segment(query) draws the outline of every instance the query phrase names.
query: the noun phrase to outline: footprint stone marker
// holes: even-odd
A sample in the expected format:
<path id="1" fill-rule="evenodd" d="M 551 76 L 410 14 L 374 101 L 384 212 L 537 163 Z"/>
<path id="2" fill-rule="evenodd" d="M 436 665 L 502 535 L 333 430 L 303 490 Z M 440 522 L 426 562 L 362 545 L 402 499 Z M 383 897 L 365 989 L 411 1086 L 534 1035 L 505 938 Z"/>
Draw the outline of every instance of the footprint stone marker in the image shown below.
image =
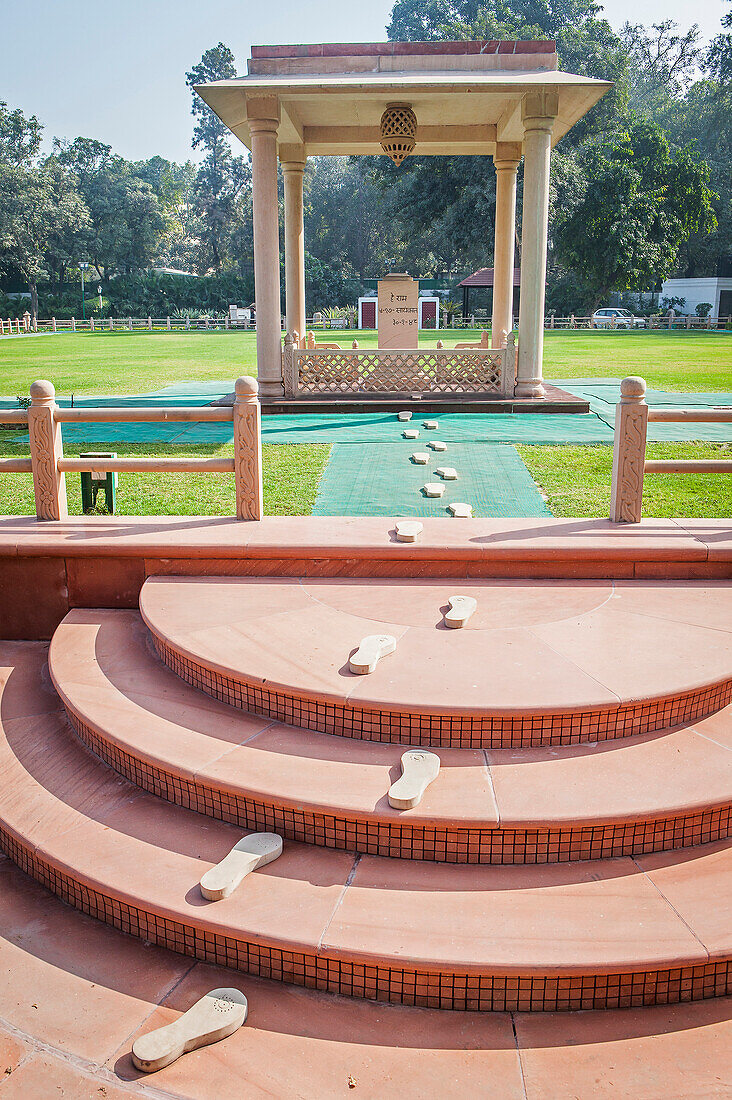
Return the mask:
<path id="1" fill-rule="evenodd" d="M 401 422 L 407 422 L 411 420 L 413 415 L 412 411 L 403 411 L 398 413 L 398 420 Z"/>
<path id="2" fill-rule="evenodd" d="M 415 439 L 419 437 L 419 429 L 405 429 L 402 434 L 404 439 Z"/>
<path id="3" fill-rule="evenodd" d="M 435 472 L 445 480 L 457 480 L 458 476 L 456 470 L 450 467 L 439 467 Z"/>
<path id="4" fill-rule="evenodd" d="M 472 506 L 469 504 L 461 502 L 457 502 L 449 505 L 448 506 L 454 518 L 472 518 Z"/>
<path id="5" fill-rule="evenodd" d="M 200 880 L 201 893 L 207 900 L 216 901 L 229 897 L 247 875 L 257 868 L 272 862 L 281 855 L 283 848 L 282 838 L 276 833 L 251 833 L 239 840 L 221 862 L 207 871 Z"/>
<path id="6" fill-rule="evenodd" d="M 216 988 L 207 993 L 173 1023 L 153 1031 L 137 1039 L 132 1048 L 132 1060 L 137 1069 L 147 1073 L 157 1071 L 173 1063 L 183 1054 L 226 1038 L 243 1025 L 247 1017 L 248 1009 L 247 998 L 236 988 Z"/>
<path id="7" fill-rule="evenodd" d="M 401 521 L 396 523 L 396 531 L 397 541 L 408 543 L 415 543 L 423 530 L 423 524 L 418 521 Z"/>
<path id="8" fill-rule="evenodd" d="M 426 452 L 416 452 L 411 455 L 411 459 L 414 464 L 421 465 L 426 465 L 429 460 L 429 454 Z"/>
<path id="9" fill-rule="evenodd" d="M 391 785 L 388 794 L 388 801 L 393 808 L 404 810 L 413 808 L 419 804 L 427 787 L 437 778 L 440 768 L 440 759 L 436 754 L 422 750 L 409 750 L 401 756 L 402 776 Z"/>
<path id="10" fill-rule="evenodd" d="M 441 483 L 426 483 L 423 487 L 423 491 L 427 497 L 436 498 L 442 497 L 445 490 L 445 485 Z"/>
<path id="11" fill-rule="evenodd" d="M 426 420 L 422 423 L 424 428 L 430 430 L 437 430 L 439 426 L 438 421 L 434 420 Z"/>
<path id="12" fill-rule="evenodd" d="M 463 628 L 467 622 L 477 609 L 477 602 L 475 598 L 459 595 L 448 597 L 449 610 L 444 615 L 444 621 L 446 626 L 450 628 Z"/>
<path id="13" fill-rule="evenodd" d="M 389 635 L 371 635 L 363 638 L 356 652 L 349 660 L 349 667 L 351 672 L 358 675 L 365 675 L 373 672 L 380 659 L 394 652 L 396 648 L 396 638 Z"/>
<path id="14" fill-rule="evenodd" d="M 442 452 L 447 450 L 447 444 L 442 441 L 437 440 L 429 442 L 428 444 L 433 451 L 438 452 Z"/>

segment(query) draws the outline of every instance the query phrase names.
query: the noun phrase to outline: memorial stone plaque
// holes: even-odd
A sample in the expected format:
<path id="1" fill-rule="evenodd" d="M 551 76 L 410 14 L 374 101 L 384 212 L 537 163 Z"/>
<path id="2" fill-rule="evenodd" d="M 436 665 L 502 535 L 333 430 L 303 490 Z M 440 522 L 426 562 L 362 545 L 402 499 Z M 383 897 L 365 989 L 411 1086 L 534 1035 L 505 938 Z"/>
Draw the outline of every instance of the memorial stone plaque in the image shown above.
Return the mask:
<path id="1" fill-rule="evenodd" d="M 378 309 L 377 313 L 378 345 L 379 349 L 414 349 L 418 347 L 418 281 L 405 274 L 391 274 L 378 281 Z"/>

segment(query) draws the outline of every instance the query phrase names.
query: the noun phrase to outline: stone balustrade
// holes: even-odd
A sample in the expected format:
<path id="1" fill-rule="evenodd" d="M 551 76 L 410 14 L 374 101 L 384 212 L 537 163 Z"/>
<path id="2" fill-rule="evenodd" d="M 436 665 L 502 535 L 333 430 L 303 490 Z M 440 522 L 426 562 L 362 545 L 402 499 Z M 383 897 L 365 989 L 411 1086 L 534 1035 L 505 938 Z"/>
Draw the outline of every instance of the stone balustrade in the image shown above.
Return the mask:
<path id="1" fill-rule="evenodd" d="M 0 410 L 0 423 L 29 427 L 30 458 L 0 458 L 0 473 L 32 473 L 37 520 L 63 520 L 68 516 L 65 482 L 65 472 L 221 472 L 234 474 L 237 518 L 241 520 L 260 520 L 263 514 L 262 489 L 261 421 L 257 379 L 244 376 L 236 380 L 234 407 L 92 407 L 62 408 L 56 403 L 54 384 L 45 380 L 35 381 L 30 388 L 31 402 L 27 409 Z M 62 423 L 67 422 L 231 422 L 233 426 L 234 457 L 199 458 L 187 456 L 162 458 L 141 456 L 127 457 L 67 457 L 63 455 Z"/>

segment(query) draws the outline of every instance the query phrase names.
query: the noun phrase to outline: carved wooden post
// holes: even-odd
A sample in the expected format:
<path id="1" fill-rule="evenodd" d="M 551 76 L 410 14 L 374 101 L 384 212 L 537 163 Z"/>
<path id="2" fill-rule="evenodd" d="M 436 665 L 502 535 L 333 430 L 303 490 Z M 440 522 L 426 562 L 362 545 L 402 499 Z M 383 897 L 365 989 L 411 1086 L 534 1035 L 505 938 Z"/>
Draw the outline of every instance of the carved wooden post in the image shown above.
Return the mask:
<path id="1" fill-rule="evenodd" d="M 132 332 L 133 327 L 132 320 L 131 316 L 129 317 L 128 318 L 128 330 Z"/>
<path id="2" fill-rule="evenodd" d="M 616 408 L 610 518 L 613 522 L 640 522 L 641 518 L 648 415 L 648 407 L 645 401 L 646 383 L 642 378 L 630 376 L 621 382 L 621 400 Z"/>
<path id="3" fill-rule="evenodd" d="M 152 320 L 151 316 L 148 316 L 147 323 L 147 328 L 152 331 Z"/>
<path id="4" fill-rule="evenodd" d="M 58 460 L 63 455 L 61 426 L 55 419 L 55 388 L 48 380 L 38 380 L 30 386 L 31 404 L 28 410 L 28 424 L 37 520 L 57 520 L 67 518 L 67 504 L 64 473 L 58 470 Z"/>
<path id="5" fill-rule="evenodd" d="M 168 316 L 166 320 L 166 326 L 167 330 L 171 330 L 171 320 L 169 316 Z"/>
<path id="6" fill-rule="evenodd" d="M 94 319 L 92 316 L 90 319 L 90 331 L 93 332 L 95 331 L 95 324 Z"/>
<path id="7" fill-rule="evenodd" d="M 258 398 L 258 381 L 251 377 L 245 376 L 237 379 L 235 385 L 235 398 L 233 410 L 234 459 L 237 520 L 261 520 L 263 512 L 262 467 L 260 406 Z"/>
<path id="8" fill-rule="evenodd" d="M 57 328 L 56 319 L 55 317 L 52 317 L 52 330 L 55 334 L 57 332 Z"/>

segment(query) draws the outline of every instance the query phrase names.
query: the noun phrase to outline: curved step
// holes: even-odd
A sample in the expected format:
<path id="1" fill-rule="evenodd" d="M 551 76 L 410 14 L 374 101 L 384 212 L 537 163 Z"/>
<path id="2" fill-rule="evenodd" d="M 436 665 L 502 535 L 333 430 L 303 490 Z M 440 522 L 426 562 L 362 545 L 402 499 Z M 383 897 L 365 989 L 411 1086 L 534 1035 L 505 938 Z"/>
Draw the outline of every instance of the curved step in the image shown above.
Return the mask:
<path id="1" fill-rule="evenodd" d="M 627 736 L 693 720 L 727 705 L 732 696 L 732 586 L 725 582 L 553 582 L 473 580 L 417 581 L 267 578 L 155 577 L 145 581 L 139 605 L 162 659 L 193 686 L 240 708 L 294 724 L 354 738 L 444 747 L 490 747 L 562 744 Z M 352 675 L 347 662 L 366 635 L 388 633 L 397 639 L 396 652 L 380 661 L 371 675 Z M 446 630 L 442 619 L 448 596 L 472 595 L 479 607 L 463 630 Z"/>
<path id="2" fill-rule="evenodd" d="M 71 904 L 139 937 L 201 959 L 284 981 L 362 997 L 445 1008 L 544 1010 L 621 1006 L 704 998 L 729 991 L 732 939 L 727 913 L 732 889 L 732 846 L 722 843 L 685 851 L 573 864 L 499 867 L 406 862 L 286 843 L 283 857 L 248 876 L 241 888 L 222 902 L 204 903 L 197 885 L 202 873 L 228 853 L 241 831 L 138 791 L 95 759 L 71 734 L 61 712 L 39 712 L 31 696 L 27 715 L 4 720 L 0 736 L 0 840 L 16 863 Z M 11 642 L 1 647 L 6 669 L 31 661 L 41 678 L 44 647 L 14 647 Z"/>
<path id="3" fill-rule="evenodd" d="M 55 632 L 49 655 L 50 674 L 76 732 L 95 753 L 138 786 L 199 812 L 253 829 L 276 831 L 291 839 L 367 853 L 457 863 L 540 863 L 615 856 L 694 845 L 728 836 L 732 798 L 732 707 L 682 729 L 613 742 L 528 750 L 440 750 L 441 772 L 416 809 L 401 812 L 390 808 L 385 794 L 398 773 L 402 747 L 347 739 L 277 724 L 243 713 L 197 692 L 175 675 L 152 654 L 147 632 L 135 611 L 73 610 Z"/>
<path id="4" fill-rule="evenodd" d="M 682 1005 L 562 1014 L 452 1013 L 422 1008 L 382 1005 L 285 985 L 201 964 L 123 935 L 67 907 L 0 856 L 0 953 L 3 959 L 3 1006 L 7 1024 L 0 1024 L 0 1048 L 6 1093 L 26 1100 L 63 1094 L 76 1100 L 150 1097 L 151 1092 L 114 1086 L 140 1078 L 130 1062 L 130 1047 L 138 1036 L 177 1018 L 217 982 L 243 990 L 250 1004 L 247 1024 L 224 1043 L 198 1052 L 155 1074 L 152 1095 L 173 1100 L 240 1094 L 246 1081 L 246 1097 L 339 1097 L 355 1086 L 357 1095 L 384 1100 L 417 1100 L 427 1096 L 484 1096 L 488 1079 L 492 1095 L 508 1100 L 556 1096 L 558 1079 L 567 1096 L 639 1100 L 639 1066 L 654 1095 L 699 1100 L 728 1095 L 732 1074 L 732 998 L 721 998 Z M 43 936 L 28 937 L 28 927 L 43 929 Z M 59 1005 L 73 1005 L 73 1011 L 59 1011 Z"/>

